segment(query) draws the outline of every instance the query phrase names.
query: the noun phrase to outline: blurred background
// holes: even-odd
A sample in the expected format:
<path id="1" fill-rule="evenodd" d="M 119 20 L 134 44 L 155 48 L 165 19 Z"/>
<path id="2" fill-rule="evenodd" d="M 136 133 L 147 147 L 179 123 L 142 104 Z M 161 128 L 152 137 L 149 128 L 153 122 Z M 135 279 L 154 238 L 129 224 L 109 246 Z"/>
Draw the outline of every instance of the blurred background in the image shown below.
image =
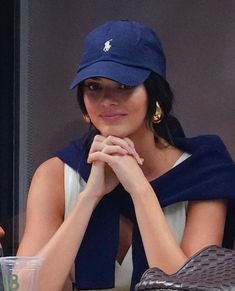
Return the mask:
<path id="1" fill-rule="evenodd" d="M 24 228 L 26 199 L 30 181 L 35 170 L 40 163 L 54 155 L 56 151 L 82 135 L 86 129 L 76 102 L 75 91 L 70 91 L 69 87 L 76 71 L 85 36 L 90 30 L 108 20 L 115 19 L 133 19 L 152 27 L 161 39 L 167 58 L 167 78 L 171 85 L 175 94 L 174 114 L 181 122 L 187 136 L 193 136 L 203 134 L 217 134 L 223 139 L 233 158 L 235 157 L 235 0 L 205 0 L 102 0 L 49 0 L 1 0 L 0 5 L 0 31 L 1 35 L 0 48 L 1 53 L 0 64 L 1 71 L 0 120 L 1 135 L 0 140 L 0 225 L 4 228 L 6 233 L 3 243 L 4 252 L 9 255 L 15 253 Z"/>

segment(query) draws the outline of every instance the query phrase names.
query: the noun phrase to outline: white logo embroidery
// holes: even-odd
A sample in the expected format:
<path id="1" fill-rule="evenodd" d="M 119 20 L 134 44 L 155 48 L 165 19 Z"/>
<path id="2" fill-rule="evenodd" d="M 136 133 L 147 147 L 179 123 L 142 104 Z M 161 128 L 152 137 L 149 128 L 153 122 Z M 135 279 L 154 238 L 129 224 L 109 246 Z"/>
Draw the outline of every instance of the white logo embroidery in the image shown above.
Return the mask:
<path id="1" fill-rule="evenodd" d="M 104 47 L 103 50 L 104 52 L 108 52 L 110 49 L 112 45 L 111 44 L 112 39 L 109 40 L 104 43 Z"/>

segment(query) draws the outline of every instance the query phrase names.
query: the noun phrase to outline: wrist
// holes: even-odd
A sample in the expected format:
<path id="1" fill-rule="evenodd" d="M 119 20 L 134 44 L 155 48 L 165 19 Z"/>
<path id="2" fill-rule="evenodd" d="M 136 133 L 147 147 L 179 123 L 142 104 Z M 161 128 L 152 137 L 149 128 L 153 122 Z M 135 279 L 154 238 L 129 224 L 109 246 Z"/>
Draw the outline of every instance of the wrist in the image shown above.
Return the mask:
<path id="1" fill-rule="evenodd" d="M 153 194 L 153 192 L 155 197 L 155 194 L 150 184 L 146 180 L 146 183 L 142 183 L 141 185 L 136 185 L 136 187 L 129 192 L 131 196 L 133 201 L 137 199 L 141 199 L 145 197 Z"/>
<path id="2" fill-rule="evenodd" d="M 97 195 L 92 195 L 87 191 L 85 190 L 79 193 L 79 199 L 78 197 L 79 204 L 85 205 L 84 206 L 84 207 L 88 207 L 89 208 L 94 209 L 102 198 L 103 197 L 101 197 Z"/>

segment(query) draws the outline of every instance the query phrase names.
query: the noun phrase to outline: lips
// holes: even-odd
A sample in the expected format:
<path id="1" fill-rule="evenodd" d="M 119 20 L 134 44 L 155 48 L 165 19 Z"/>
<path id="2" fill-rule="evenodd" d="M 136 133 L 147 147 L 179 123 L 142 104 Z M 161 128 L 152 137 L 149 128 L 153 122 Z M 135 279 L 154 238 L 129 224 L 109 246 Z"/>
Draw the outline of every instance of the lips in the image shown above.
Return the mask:
<path id="1" fill-rule="evenodd" d="M 116 121 L 121 119 L 127 115 L 123 113 L 114 112 L 112 113 L 108 112 L 110 113 L 104 113 L 100 114 L 100 116 L 103 120 L 108 121 Z"/>

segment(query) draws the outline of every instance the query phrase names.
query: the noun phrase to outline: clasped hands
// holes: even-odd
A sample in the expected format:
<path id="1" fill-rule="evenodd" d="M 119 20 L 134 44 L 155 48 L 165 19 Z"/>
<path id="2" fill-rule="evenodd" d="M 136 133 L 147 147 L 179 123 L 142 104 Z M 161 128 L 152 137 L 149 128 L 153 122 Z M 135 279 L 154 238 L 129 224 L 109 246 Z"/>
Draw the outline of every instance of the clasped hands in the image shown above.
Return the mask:
<path id="1" fill-rule="evenodd" d="M 88 157 L 87 162 L 92 164 L 91 172 L 87 184 L 88 193 L 96 193 L 94 195 L 101 197 L 110 192 L 116 187 L 119 182 L 120 182 L 128 193 L 133 193 L 136 187 L 140 184 L 143 179 L 146 179 L 140 167 L 143 163 L 143 160 L 136 151 L 133 142 L 128 138 L 120 138 L 112 136 L 105 137 L 101 135 L 96 135 L 91 146 Z"/>

